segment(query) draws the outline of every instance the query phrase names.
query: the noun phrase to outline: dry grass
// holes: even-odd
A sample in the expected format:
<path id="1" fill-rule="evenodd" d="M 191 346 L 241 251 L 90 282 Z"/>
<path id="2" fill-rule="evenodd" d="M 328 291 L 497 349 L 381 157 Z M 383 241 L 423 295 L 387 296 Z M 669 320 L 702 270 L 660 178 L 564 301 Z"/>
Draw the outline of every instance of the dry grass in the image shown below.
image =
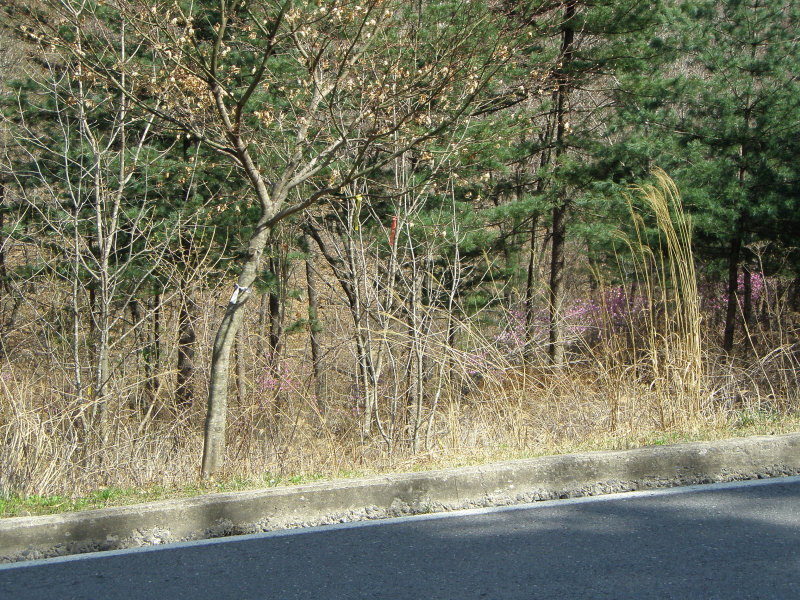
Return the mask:
<path id="1" fill-rule="evenodd" d="M 333 477 L 344 472 L 374 472 L 412 469 L 420 466 L 466 464 L 487 460 L 558 453 L 577 448 L 629 447 L 664 436 L 723 437 L 761 425 L 780 431 L 797 428 L 798 390 L 790 382 L 800 367 L 797 350 L 779 349 L 746 368 L 727 367 L 723 375 L 709 375 L 703 383 L 714 403 L 703 418 L 663 427 L 664 393 L 636 375 L 636 370 L 599 372 L 588 365 L 575 365 L 566 372 L 533 374 L 521 369 L 484 382 L 481 389 L 464 394 L 451 389 L 439 403 L 424 450 L 413 455 L 408 444 L 397 443 L 390 454 L 379 435 L 362 442 L 357 417 L 347 414 L 347 404 L 340 403 L 337 416 L 323 422 L 312 406 L 291 396 L 271 424 L 258 418 L 263 405 L 255 395 L 247 405 L 231 407 L 226 478 L 251 479 L 265 472 L 285 479 L 300 474 Z M 2 484 L 6 494 L 80 496 L 105 485 L 126 488 L 166 487 L 175 488 L 196 482 L 202 441 L 200 408 L 186 419 L 153 418 L 143 426 L 136 414 L 121 411 L 115 416 L 113 434 L 104 446 L 84 433 L 75 410 L 53 401 L 52 389 L 18 382 L 16 376 L 3 381 L 0 435 Z"/>
<path id="2" fill-rule="evenodd" d="M 269 419 L 264 416 L 265 398 L 253 389 L 244 405 L 231 405 L 226 474 L 227 479 L 252 480 L 266 473 L 285 480 L 297 475 L 333 477 L 350 472 L 364 473 L 463 464 L 509 458 L 552 454 L 578 449 L 630 447 L 664 438 L 679 440 L 798 429 L 796 375 L 800 369 L 800 354 L 797 346 L 779 348 L 743 367 L 719 363 L 704 376 L 701 390 L 712 400 L 700 418 L 664 422 L 664 388 L 655 386 L 648 367 L 615 363 L 605 371 L 598 356 L 556 372 L 509 367 L 485 378 L 470 390 L 448 388 L 440 399 L 422 450 L 415 454 L 410 449 L 408 425 L 390 451 L 375 431 L 370 439 L 361 439 L 359 416 L 352 414 L 352 404 L 343 386 L 330 382 L 331 416 L 323 420 L 313 404 L 304 399 L 309 390 L 292 390 Z M 202 406 L 178 420 L 167 411 L 143 422 L 140 414 L 119 403 L 114 414 L 112 434 L 104 445 L 81 425 L 81 410 L 57 395 L 58 381 L 32 382 L 12 371 L 6 371 L 0 394 L 0 459 L 4 494 L 77 497 L 106 486 L 122 488 L 178 488 L 197 483 L 201 447 Z M 425 422 L 431 417 L 427 403 L 422 416 Z"/>
<path id="3" fill-rule="evenodd" d="M 333 286 L 323 300 L 325 336 L 324 414 L 314 400 L 305 330 L 287 336 L 283 389 L 270 389 L 260 378 L 266 367 L 256 305 L 245 323 L 245 391 L 240 402 L 231 389 L 225 481 L 254 485 L 311 478 L 441 467 L 589 449 L 622 448 L 669 441 L 800 430 L 798 380 L 800 372 L 800 339 L 794 318 L 779 301 L 770 306 L 762 325 L 752 332 L 751 351 L 745 360 L 731 361 L 719 354 L 710 332 L 703 332 L 691 252 L 690 226 L 682 216 L 677 193 L 665 177 L 658 186 L 635 191 L 647 200 L 662 233 L 657 240 L 645 240 L 642 217 L 634 211 L 638 236 L 625 242 L 638 260 L 637 288 L 647 290 L 648 310 L 622 328 L 613 329 L 607 307 L 602 308 L 594 330 L 573 335 L 567 368 L 549 370 L 541 347 L 533 354 L 542 358 L 528 363 L 501 343 L 503 328 L 486 324 L 485 314 L 456 323 L 458 343 L 453 344 L 441 330 L 448 314 L 430 314 L 424 343 L 426 364 L 421 407 L 415 405 L 415 382 L 408 375 L 410 337 L 402 324 L 376 327 L 371 338 L 387 355 L 379 380 L 378 422 L 365 429 L 356 388 L 351 326 Z M 172 400 L 175 374 L 162 368 L 152 395 L 147 398 L 135 351 L 118 354 L 113 395 L 106 405 L 109 426 L 98 432 L 91 395 L 80 406 L 71 392 L 69 356 L 60 341 L 37 335 L 36 322 L 16 333 L 14 354 L 0 363 L 0 491 L 3 496 L 85 496 L 99 488 L 197 490 L 204 408 L 201 400 L 187 411 L 179 411 Z M 200 324 L 199 365 L 207 365 L 213 314 L 225 292 L 209 289 L 200 300 L 205 309 Z M 175 311 L 166 310 L 163 364 L 173 364 L 177 336 Z M 206 384 L 200 372 L 195 385 L 202 401 Z M 288 313 L 305 310 L 297 299 Z M 421 443 L 413 452 L 415 429 Z"/>

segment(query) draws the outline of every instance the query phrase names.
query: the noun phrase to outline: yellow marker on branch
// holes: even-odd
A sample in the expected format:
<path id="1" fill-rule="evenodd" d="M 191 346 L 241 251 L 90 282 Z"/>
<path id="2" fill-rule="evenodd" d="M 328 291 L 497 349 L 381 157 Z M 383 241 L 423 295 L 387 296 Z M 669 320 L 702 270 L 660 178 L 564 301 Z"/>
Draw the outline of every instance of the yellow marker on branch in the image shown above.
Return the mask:
<path id="1" fill-rule="evenodd" d="M 359 218 L 361 205 L 362 195 L 358 193 L 355 197 L 356 201 L 356 208 L 354 222 L 355 220 L 354 227 L 354 231 L 359 232 Z"/>

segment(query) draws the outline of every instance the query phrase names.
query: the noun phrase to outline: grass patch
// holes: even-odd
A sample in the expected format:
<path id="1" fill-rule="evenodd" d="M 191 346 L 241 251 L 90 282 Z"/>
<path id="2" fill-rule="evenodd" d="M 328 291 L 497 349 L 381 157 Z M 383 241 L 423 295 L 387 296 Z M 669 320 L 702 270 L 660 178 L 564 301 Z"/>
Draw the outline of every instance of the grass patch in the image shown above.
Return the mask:
<path id="1" fill-rule="evenodd" d="M 743 410 L 732 413 L 730 420 L 719 428 L 710 428 L 693 431 L 654 431 L 646 435 L 628 437 L 601 435 L 577 442 L 558 445 L 546 451 L 510 451 L 505 443 L 473 453 L 458 453 L 447 456 L 422 456 L 404 465 L 396 465 L 394 469 L 358 470 L 345 470 L 330 476 L 302 473 L 281 476 L 267 472 L 249 479 L 238 476 L 212 481 L 199 481 L 172 488 L 159 485 L 138 489 L 111 487 L 101 488 L 81 497 L 45 496 L 37 495 L 0 497 L 0 517 L 38 516 L 124 506 L 171 499 L 188 498 L 208 494 L 292 486 L 328 480 L 354 479 L 372 475 L 384 475 L 394 472 L 411 472 L 481 465 L 508 460 L 514 460 L 601 450 L 619 450 L 702 441 L 710 441 L 759 435 L 775 435 L 800 432 L 800 414 L 784 415 L 764 410 Z"/>
<path id="2" fill-rule="evenodd" d="M 55 495 L 50 496 L 34 495 L 23 496 L 14 494 L 4 497 L 0 496 L 0 518 L 57 514 L 131 505 L 164 500 L 196 497 L 208 494 L 242 491 L 303 484 L 317 482 L 325 477 L 321 474 L 298 474 L 283 476 L 265 473 L 251 479 L 236 476 L 225 479 L 193 482 L 183 486 L 170 488 L 160 485 L 134 489 L 130 488 L 109 487 L 98 489 L 86 495 L 72 498 Z M 358 477 L 362 473 L 356 472 L 343 472 L 335 479 L 345 479 Z"/>
<path id="3" fill-rule="evenodd" d="M 0 516 L 5 517 L 43 515 L 82 511 L 117 506 L 121 506 L 163 499 L 168 496 L 167 491 L 159 486 L 146 490 L 123 489 L 114 487 L 105 488 L 94 491 L 83 497 L 69 498 L 56 495 L 52 496 L 44 496 L 36 495 L 26 496 L 12 495 L 0 499 Z"/>

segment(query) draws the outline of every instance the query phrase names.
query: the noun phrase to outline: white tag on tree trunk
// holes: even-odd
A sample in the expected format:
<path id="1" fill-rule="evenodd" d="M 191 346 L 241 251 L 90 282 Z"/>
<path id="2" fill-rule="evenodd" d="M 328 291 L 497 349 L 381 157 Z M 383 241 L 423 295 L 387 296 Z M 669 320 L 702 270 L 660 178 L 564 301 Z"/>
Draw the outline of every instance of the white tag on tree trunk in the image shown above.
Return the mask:
<path id="1" fill-rule="evenodd" d="M 245 293 L 248 289 L 247 287 L 243 287 L 236 283 L 235 288 L 230 300 L 230 304 L 236 304 L 238 299 L 239 294 L 240 292 Z"/>

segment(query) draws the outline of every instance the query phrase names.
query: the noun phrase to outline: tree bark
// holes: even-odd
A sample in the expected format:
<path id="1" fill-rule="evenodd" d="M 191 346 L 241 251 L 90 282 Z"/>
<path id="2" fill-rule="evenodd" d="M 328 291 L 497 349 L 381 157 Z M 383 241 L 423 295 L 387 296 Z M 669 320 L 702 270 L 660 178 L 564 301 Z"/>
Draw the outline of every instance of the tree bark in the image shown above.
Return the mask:
<path id="1" fill-rule="evenodd" d="M 538 227 L 538 214 L 534 214 L 532 221 L 529 247 L 530 251 L 525 292 L 525 347 L 524 356 L 526 362 L 531 363 L 534 357 L 535 310 L 534 303 L 534 284 L 536 276 L 537 231 Z"/>
<path id="2" fill-rule="evenodd" d="M 267 323 L 269 303 L 269 293 L 267 291 L 261 295 L 261 299 L 259 308 L 258 329 L 258 352 L 259 356 L 266 356 L 269 351 L 268 344 Z"/>
<path id="3" fill-rule="evenodd" d="M 195 281 L 184 279 L 181 289 L 178 329 L 176 398 L 176 406 L 180 412 L 185 412 L 193 406 L 194 396 L 193 384 L 195 370 L 194 357 L 195 359 L 196 335 L 195 326 L 197 307 L 195 296 Z M 195 250 L 193 240 L 189 233 L 182 230 L 179 235 L 180 253 L 181 262 L 185 273 L 193 273 L 192 267 L 195 263 Z M 185 165 L 191 165 L 189 154 L 192 144 L 191 140 L 184 138 L 182 156 Z M 184 199 L 186 203 L 193 196 L 194 180 L 192 176 L 183 191 Z"/>
<path id="4" fill-rule="evenodd" d="M 137 349 L 137 362 L 136 366 L 137 378 L 134 406 L 142 415 L 146 412 L 146 405 L 144 397 L 149 387 L 147 359 L 146 353 L 149 345 L 149 334 L 143 325 L 145 321 L 142 315 L 140 302 L 134 297 L 129 304 L 132 324 L 131 328 L 134 333 L 135 345 Z M 78 318 L 77 290 L 77 283 L 73 289 L 73 307 L 75 318 Z M 74 324 L 74 336 L 79 330 L 77 324 Z M 78 356 L 76 347 L 73 352 L 76 358 Z M 76 381 L 79 381 L 79 374 L 76 374 Z M 143 378 L 144 385 L 140 385 Z"/>
<path id="5" fill-rule="evenodd" d="M 243 317 L 243 303 L 230 302 L 228 306 L 217 333 L 213 346 L 209 398 L 204 433 L 204 446 L 202 464 L 202 474 L 205 479 L 222 470 L 225 454 L 225 430 L 226 426 L 228 374 L 230 365 L 230 353 Z"/>
<path id="6" fill-rule="evenodd" d="M 154 304 L 152 312 L 152 343 L 148 344 L 145 361 L 146 391 L 151 403 L 153 402 L 157 395 L 160 388 L 160 379 L 161 330 L 162 308 L 162 294 L 157 291 L 154 298 Z"/>
<path id="7" fill-rule="evenodd" d="M 182 412 L 189 409 L 193 405 L 194 397 L 193 383 L 195 370 L 194 357 L 195 359 L 196 332 L 194 323 L 197 306 L 194 296 L 194 291 L 191 286 L 182 296 L 179 311 L 177 361 L 176 405 Z"/>
<path id="8" fill-rule="evenodd" d="M 553 208 L 552 225 L 551 262 L 549 289 L 549 316 L 550 320 L 548 353 L 551 363 L 557 367 L 561 367 L 565 360 L 564 335 L 564 325 L 562 311 L 564 296 L 564 281 L 566 222 L 567 207 L 565 203 L 560 203 Z"/>
<path id="9" fill-rule="evenodd" d="M 307 255 L 305 263 L 306 273 L 309 331 L 309 338 L 312 362 L 313 387 L 316 404 L 324 418 L 327 407 L 327 402 L 323 395 L 321 358 L 321 351 L 320 336 L 322 329 L 319 319 L 318 282 L 314 264 L 316 257 L 311 236 L 305 232 L 304 239 Z"/>
<path id="10" fill-rule="evenodd" d="M 735 225 L 728 258 L 728 297 L 725 326 L 723 337 L 723 350 L 730 355 L 733 348 L 738 301 L 738 270 L 743 242 L 745 225 L 744 209 L 740 208 L 739 216 Z M 740 189 L 744 190 L 748 172 L 748 144 L 744 141 L 739 147 L 740 164 L 738 172 L 738 181 Z M 749 106 L 744 110 L 744 125 L 745 131 L 749 136 L 751 110 Z"/>
<path id="11" fill-rule="evenodd" d="M 245 359 L 244 355 L 245 351 L 244 336 L 245 330 L 240 327 L 236 337 L 235 347 L 236 357 L 236 383 L 237 399 L 239 407 L 244 406 L 246 399 L 246 386 Z"/>
<path id="12" fill-rule="evenodd" d="M 262 256 L 269 238 L 270 230 L 265 224 L 268 219 L 266 215 L 260 220 L 250 241 L 246 259 L 220 325 L 213 345 L 208 405 L 204 433 L 204 446 L 201 472 L 203 477 L 207 478 L 220 472 L 224 465 L 228 382 L 230 366 L 230 354 L 244 315 L 244 305 L 251 294 L 251 287 L 260 269 Z"/>
<path id="13" fill-rule="evenodd" d="M 271 357 L 271 365 L 273 369 L 277 369 L 280 361 L 280 356 L 282 352 L 283 328 L 283 304 L 284 300 L 282 290 L 269 291 L 269 313 L 270 323 L 269 350 Z M 281 271 L 276 273 L 276 277 L 283 278 L 286 274 Z"/>
<path id="14" fill-rule="evenodd" d="M 559 195 L 553 207 L 552 217 L 551 269 L 550 274 L 549 307 L 549 342 L 548 353 L 551 363 L 557 367 L 562 367 L 565 358 L 564 337 L 565 324 L 561 312 L 564 299 L 564 287 L 563 283 L 565 260 L 566 224 L 568 209 L 568 201 Z M 569 68 L 572 59 L 574 40 L 574 31 L 572 21 L 575 15 L 577 0 L 570 0 L 564 7 L 562 34 L 561 64 L 556 77 L 557 87 L 555 102 L 556 110 L 555 159 L 557 163 L 564 150 L 564 140 L 568 132 L 568 122 L 570 86 Z"/>

